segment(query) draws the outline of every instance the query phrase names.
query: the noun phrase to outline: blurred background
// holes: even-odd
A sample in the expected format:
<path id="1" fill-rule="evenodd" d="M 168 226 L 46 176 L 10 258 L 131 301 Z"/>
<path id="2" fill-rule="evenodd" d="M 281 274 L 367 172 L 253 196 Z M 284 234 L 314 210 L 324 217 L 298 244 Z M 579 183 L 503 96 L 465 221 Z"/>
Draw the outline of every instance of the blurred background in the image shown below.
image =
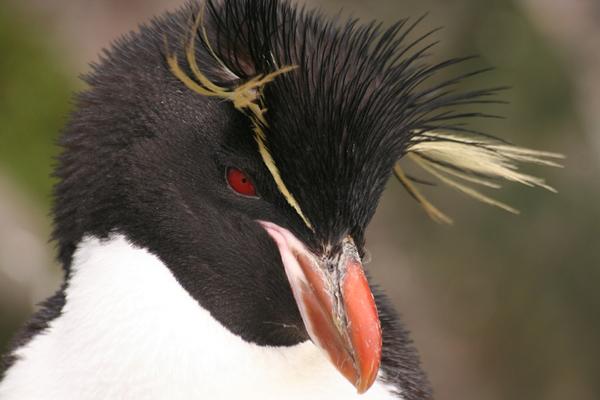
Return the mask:
<path id="1" fill-rule="evenodd" d="M 427 190 L 433 201 L 457 221 L 453 227 L 433 224 L 395 181 L 391 181 L 370 230 L 368 246 L 373 258 L 370 267 L 376 280 L 389 292 L 412 334 L 439 400 L 558 399 L 598 400 L 600 394 L 600 1 L 592 0 L 305 0 L 310 6 L 318 6 L 332 14 L 343 8 L 346 14 L 391 23 L 400 18 L 430 13 L 418 32 L 443 25 L 435 58 L 476 53 L 482 56 L 473 66 L 493 66 L 498 69 L 470 83 L 474 85 L 509 85 L 513 88 L 501 96 L 511 103 L 485 110 L 505 115 L 507 120 L 475 122 L 474 126 L 524 146 L 566 153 L 566 169 L 529 169 L 545 177 L 560 191 L 559 195 L 510 185 L 497 196 L 522 210 L 522 215 L 517 217 L 472 201 L 444 187 Z M 10 337 L 31 314 L 36 304 L 57 289 L 61 278 L 52 243 L 48 243 L 52 159 L 58 150 L 54 144 L 72 106 L 70 93 L 84 88 L 77 75 L 86 72 L 104 46 L 151 16 L 179 6 L 183 0 L 4 0 L 0 1 L 0 237 L 0 348 L 4 349 Z"/>

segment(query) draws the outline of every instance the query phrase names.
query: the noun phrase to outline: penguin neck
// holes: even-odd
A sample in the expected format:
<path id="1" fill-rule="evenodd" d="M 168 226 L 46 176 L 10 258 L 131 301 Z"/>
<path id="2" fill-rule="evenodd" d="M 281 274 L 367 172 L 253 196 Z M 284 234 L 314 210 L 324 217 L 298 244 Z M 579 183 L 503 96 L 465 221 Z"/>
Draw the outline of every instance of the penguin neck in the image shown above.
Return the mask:
<path id="1" fill-rule="evenodd" d="M 322 399 L 352 398 L 356 395 L 352 386 L 342 378 L 318 348 L 309 342 L 290 347 L 262 347 L 245 341 L 228 330 L 183 289 L 166 265 L 156 256 L 144 249 L 133 246 L 124 236 L 115 234 L 103 241 L 89 236 L 80 243 L 73 257 L 70 276 L 66 290 L 66 302 L 60 316 L 49 323 L 48 329 L 15 353 L 19 360 L 10 371 L 0 389 L 0 394 L 15 380 L 39 381 L 31 390 L 40 390 L 40 394 L 49 398 L 72 398 L 74 393 L 81 399 L 119 397 L 151 399 L 168 398 L 239 398 L 309 398 Z M 383 384 L 376 384 L 364 399 L 394 398 Z"/>

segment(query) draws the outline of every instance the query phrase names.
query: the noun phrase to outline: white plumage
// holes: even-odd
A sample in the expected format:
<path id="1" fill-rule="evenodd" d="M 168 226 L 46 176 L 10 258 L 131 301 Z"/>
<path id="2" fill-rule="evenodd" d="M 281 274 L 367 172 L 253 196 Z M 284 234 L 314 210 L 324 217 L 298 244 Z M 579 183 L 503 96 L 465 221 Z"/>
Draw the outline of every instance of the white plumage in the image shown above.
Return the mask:
<path id="1" fill-rule="evenodd" d="M 107 241 L 87 237 L 79 246 L 73 261 L 72 278 L 66 291 L 67 302 L 60 317 L 50 322 L 48 329 L 15 353 L 19 358 L 0 385 L 0 400 L 76 400 L 125 399 L 135 400 L 246 399 L 381 399 L 398 399 L 387 385 L 377 382 L 367 394 L 360 396 L 311 341 L 292 347 L 263 347 L 248 343 L 230 332 L 218 322 L 189 295 L 160 260 L 146 250 L 134 247 L 122 235 L 114 235 Z"/>

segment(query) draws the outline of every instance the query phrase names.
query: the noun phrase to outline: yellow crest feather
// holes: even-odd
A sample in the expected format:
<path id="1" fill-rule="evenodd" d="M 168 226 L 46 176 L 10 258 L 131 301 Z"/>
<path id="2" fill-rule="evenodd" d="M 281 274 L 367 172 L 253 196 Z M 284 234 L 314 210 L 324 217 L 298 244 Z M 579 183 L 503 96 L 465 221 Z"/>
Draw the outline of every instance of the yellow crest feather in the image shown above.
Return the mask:
<path id="1" fill-rule="evenodd" d="M 167 49 L 167 62 L 172 73 L 189 89 L 204 96 L 221 98 L 232 102 L 235 108 L 248 116 L 254 125 L 253 132 L 261 158 L 272 176 L 277 187 L 288 203 L 301 218 L 308 228 L 313 229 L 312 225 L 301 209 L 298 203 L 285 184 L 267 146 L 267 140 L 264 129 L 269 127 L 265 117 L 266 110 L 263 99 L 262 88 L 279 76 L 294 70 L 297 66 L 285 66 L 267 74 L 260 74 L 232 89 L 220 86 L 211 81 L 200 69 L 197 63 L 195 52 L 195 35 L 201 29 L 204 41 L 212 58 L 230 75 L 235 76 L 222 60 L 218 57 L 209 42 L 207 33 L 203 22 L 205 10 L 203 6 L 194 23 L 190 38 L 185 50 L 187 63 L 192 73 L 191 77 L 180 67 L 176 53 L 171 54 Z"/>
<path id="2" fill-rule="evenodd" d="M 460 180 L 491 188 L 497 189 L 501 187 L 495 180 L 500 179 L 519 183 L 532 187 L 540 187 L 556 193 L 555 189 L 545 183 L 544 179 L 520 172 L 517 163 L 529 163 L 553 167 L 563 167 L 554 160 L 564 159 L 563 155 L 556 153 L 534 150 L 506 144 L 499 144 L 491 140 L 437 132 L 418 132 L 407 149 L 408 158 L 425 171 L 443 183 L 477 200 L 518 215 L 519 211 L 508 205 L 487 196 L 477 190 L 458 181 Z M 432 218 L 439 222 L 449 223 L 449 218 L 442 214 L 426 200 L 403 174 L 399 174 L 401 167 L 397 165 L 395 173 L 401 182 L 418 201 Z"/>

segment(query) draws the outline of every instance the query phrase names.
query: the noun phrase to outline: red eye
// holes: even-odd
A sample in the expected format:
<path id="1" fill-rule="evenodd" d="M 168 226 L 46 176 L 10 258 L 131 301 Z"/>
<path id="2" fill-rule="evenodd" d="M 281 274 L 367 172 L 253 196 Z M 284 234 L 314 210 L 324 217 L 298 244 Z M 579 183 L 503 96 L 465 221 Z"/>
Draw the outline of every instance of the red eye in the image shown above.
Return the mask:
<path id="1" fill-rule="evenodd" d="M 248 177 L 244 172 L 238 169 L 234 168 L 229 168 L 227 171 L 227 180 L 230 187 L 237 193 L 246 196 L 253 197 L 257 196 L 256 190 L 254 185 Z"/>

